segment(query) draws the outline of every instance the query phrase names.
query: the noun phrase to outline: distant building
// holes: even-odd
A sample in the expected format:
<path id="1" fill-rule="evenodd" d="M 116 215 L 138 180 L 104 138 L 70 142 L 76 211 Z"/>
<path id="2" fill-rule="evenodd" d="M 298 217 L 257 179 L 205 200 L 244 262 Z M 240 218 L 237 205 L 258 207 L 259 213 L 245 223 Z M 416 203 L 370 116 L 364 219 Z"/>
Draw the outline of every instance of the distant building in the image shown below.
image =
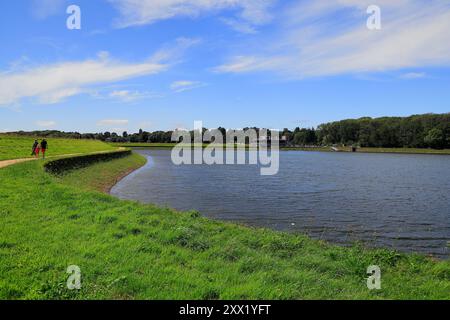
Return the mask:
<path id="1" fill-rule="evenodd" d="M 270 136 L 261 136 L 256 140 L 251 141 L 259 145 L 262 142 L 267 143 L 265 144 L 269 146 L 271 145 L 272 137 Z M 284 147 L 288 145 L 288 140 L 286 136 L 282 136 L 279 140 L 279 145 L 280 147 Z"/>

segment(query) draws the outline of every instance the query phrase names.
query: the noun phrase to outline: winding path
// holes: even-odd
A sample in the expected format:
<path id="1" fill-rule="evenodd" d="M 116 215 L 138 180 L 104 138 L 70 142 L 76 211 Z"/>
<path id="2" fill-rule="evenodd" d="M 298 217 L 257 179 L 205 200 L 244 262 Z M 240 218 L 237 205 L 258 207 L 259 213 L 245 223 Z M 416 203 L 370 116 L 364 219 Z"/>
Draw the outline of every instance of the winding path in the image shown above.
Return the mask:
<path id="1" fill-rule="evenodd" d="M 0 161 L 0 169 L 12 165 L 28 161 L 33 161 L 38 159 L 35 158 L 25 158 L 21 159 L 17 159 L 9 160 Z"/>
<path id="2" fill-rule="evenodd" d="M 33 161 L 41 159 L 42 158 L 22 158 L 20 159 L 16 159 L 6 160 L 0 161 L 0 169 L 3 168 L 16 164 L 29 161 Z M 86 153 L 66 154 L 59 155 L 55 156 L 46 157 L 46 159 L 49 158 L 63 157 L 70 156 L 77 156 L 85 154 L 89 154 L 102 153 L 113 152 L 110 150 L 104 150 L 106 151 L 101 151 Z M 127 148 L 121 147 L 120 147 L 116 149 L 118 150 L 124 150 Z"/>

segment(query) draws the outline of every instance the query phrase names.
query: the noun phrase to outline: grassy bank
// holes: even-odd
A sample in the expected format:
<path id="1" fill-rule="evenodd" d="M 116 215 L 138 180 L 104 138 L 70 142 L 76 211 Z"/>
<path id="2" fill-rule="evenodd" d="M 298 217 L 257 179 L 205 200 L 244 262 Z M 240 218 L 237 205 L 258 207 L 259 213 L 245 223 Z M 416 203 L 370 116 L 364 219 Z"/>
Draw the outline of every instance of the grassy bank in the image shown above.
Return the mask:
<path id="1" fill-rule="evenodd" d="M 433 299 L 450 299 L 450 261 L 437 262 L 418 255 L 405 255 L 386 250 L 369 250 L 357 245 L 350 248 L 337 247 L 304 236 L 250 228 L 202 218 L 195 212 L 176 212 L 172 210 L 128 201 L 122 201 L 96 191 L 107 189 L 116 178 L 143 164 L 145 160 L 137 155 L 98 164 L 57 177 L 44 172 L 41 162 L 23 163 L 0 170 L 0 298 L 5 299 L 220 299 L 306 299 L 316 298 L 337 299 Z M 382 272 L 382 291 L 369 291 L 366 286 L 366 268 L 371 265 L 380 265 Z M 66 288 L 67 277 L 66 270 L 69 265 L 79 265 L 82 273 L 82 290 L 72 292 Z"/>
<path id="2" fill-rule="evenodd" d="M 146 159 L 138 154 L 134 153 L 132 155 L 125 158 L 96 164 L 80 169 L 71 171 L 63 175 L 57 177 L 57 181 L 60 183 L 87 190 L 109 193 L 110 189 L 122 178 L 129 174 L 136 169 L 146 164 Z"/>
<path id="3" fill-rule="evenodd" d="M 100 141 L 92 140 L 58 139 L 60 138 L 50 138 L 46 140 L 49 142 L 47 154 L 48 157 L 69 154 L 88 153 L 92 152 L 114 150 L 114 147 Z M 5 160 L 23 158 L 31 158 L 31 150 L 34 140 L 37 139 L 42 140 L 38 137 L 29 137 L 15 136 L 0 134 L 0 161 Z"/>

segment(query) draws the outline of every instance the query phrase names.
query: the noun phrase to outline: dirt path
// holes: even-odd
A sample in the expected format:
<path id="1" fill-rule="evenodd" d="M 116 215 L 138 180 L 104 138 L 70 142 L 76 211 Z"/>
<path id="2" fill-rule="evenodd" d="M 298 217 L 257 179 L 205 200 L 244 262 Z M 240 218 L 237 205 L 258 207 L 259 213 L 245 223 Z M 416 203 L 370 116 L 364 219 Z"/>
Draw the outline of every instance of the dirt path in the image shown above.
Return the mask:
<path id="1" fill-rule="evenodd" d="M 38 160 L 35 158 L 25 158 L 21 159 L 17 159 L 9 160 L 0 161 L 0 169 L 6 167 L 10 166 L 15 164 L 24 162 L 29 161 Z"/>
<path id="2" fill-rule="evenodd" d="M 24 162 L 31 161 L 40 160 L 37 158 L 23 158 L 21 159 L 16 159 L 6 160 L 0 161 L 0 169 L 3 168 L 16 164 Z M 77 153 L 75 154 L 67 154 L 55 156 L 51 156 L 47 158 L 50 158 L 63 157 L 70 156 L 74 156 L 83 155 L 83 153 Z M 88 153 L 86 154 L 104 153 L 111 152 L 110 150 L 106 150 L 107 151 L 94 152 Z M 124 150 L 127 148 L 121 147 L 120 146 L 117 150 Z"/>

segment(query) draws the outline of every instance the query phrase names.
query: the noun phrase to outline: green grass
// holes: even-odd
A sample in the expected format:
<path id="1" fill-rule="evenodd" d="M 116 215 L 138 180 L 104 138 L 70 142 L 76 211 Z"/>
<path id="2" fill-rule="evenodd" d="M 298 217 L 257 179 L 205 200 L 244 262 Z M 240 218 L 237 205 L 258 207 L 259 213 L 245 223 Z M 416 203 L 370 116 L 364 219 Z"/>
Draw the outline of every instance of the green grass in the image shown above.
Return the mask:
<path id="1" fill-rule="evenodd" d="M 146 164 L 146 159 L 138 154 L 134 153 L 132 155 L 121 159 L 96 164 L 80 169 L 71 171 L 63 175 L 58 177 L 59 181 L 57 182 L 83 189 L 92 190 L 108 193 L 111 187 L 115 185 L 120 179 L 134 170 Z"/>
<path id="2" fill-rule="evenodd" d="M 62 139 L 56 138 L 48 138 L 48 149 L 46 155 L 49 157 L 62 155 L 66 154 L 87 153 L 99 151 L 103 151 L 114 150 L 114 147 L 100 141 L 90 140 Z M 31 137 L 13 136 L 0 134 L 0 160 L 6 160 L 22 158 L 31 158 L 31 149 L 35 139 L 43 140 L 38 137 Z"/>
<path id="3" fill-rule="evenodd" d="M 387 250 L 370 250 L 358 245 L 348 248 L 335 246 L 303 236 L 246 227 L 202 218 L 195 212 L 177 212 L 169 209 L 120 200 L 93 190 L 100 190 L 96 180 L 103 179 L 111 181 L 111 177 L 143 164 L 143 160 L 136 156 L 98 164 L 79 171 L 73 171 L 61 177 L 55 177 L 43 172 L 42 162 L 28 162 L 0 169 L 0 299 L 450 299 L 450 261 L 437 262 L 419 255 L 406 255 Z M 380 265 L 382 272 L 382 291 L 369 291 L 366 286 L 366 270 L 369 265 Z M 82 272 L 82 290 L 70 291 L 66 287 L 68 265 L 78 265 Z"/>

